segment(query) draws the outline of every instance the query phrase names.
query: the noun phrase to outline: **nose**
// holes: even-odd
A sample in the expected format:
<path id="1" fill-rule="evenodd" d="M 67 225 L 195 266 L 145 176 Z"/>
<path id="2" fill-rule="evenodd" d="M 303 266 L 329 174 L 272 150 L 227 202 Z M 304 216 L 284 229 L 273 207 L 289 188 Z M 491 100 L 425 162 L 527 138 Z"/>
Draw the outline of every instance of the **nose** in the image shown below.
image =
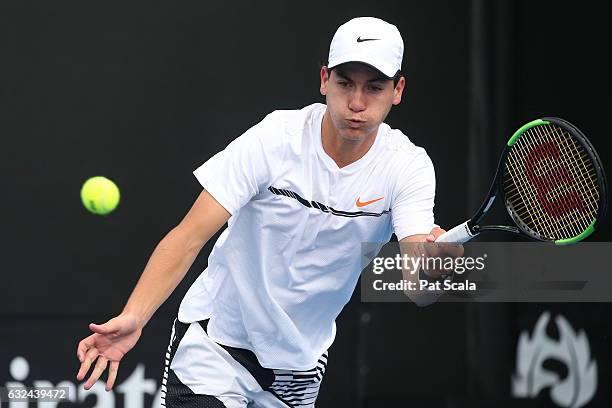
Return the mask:
<path id="1" fill-rule="evenodd" d="M 355 87 L 354 91 L 351 93 L 348 107 L 351 111 L 355 112 L 359 112 L 365 110 L 366 105 L 365 104 L 365 96 L 363 92 L 359 87 Z"/>

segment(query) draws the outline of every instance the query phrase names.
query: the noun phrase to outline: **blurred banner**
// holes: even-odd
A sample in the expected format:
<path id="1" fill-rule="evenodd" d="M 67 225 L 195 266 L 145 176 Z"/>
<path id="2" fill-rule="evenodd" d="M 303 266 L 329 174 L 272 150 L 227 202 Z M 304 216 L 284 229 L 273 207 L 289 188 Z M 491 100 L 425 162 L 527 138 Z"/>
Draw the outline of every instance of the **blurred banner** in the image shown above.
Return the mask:
<path id="1" fill-rule="evenodd" d="M 88 335 L 88 322 L 82 319 L 63 317 L 45 318 L 25 317 L 17 319 L 3 318 L 0 333 L 2 341 L 2 352 L 0 352 L 0 387 L 67 387 L 67 394 L 60 404 L 53 402 L 39 402 L 32 400 L 30 406 L 25 402 L 3 402 L 1 406 L 12 408 L 33 406 L 48 407 L 66 407 L 70 406 L 89 407 L 123 407 L 130 408 L 159 407 L 161 381 L 166 348 L 170 338 L 171 321 L 152 320 L 143 332 L 141 340 L 121 363 L 115 385 L 111 392 L 105 392 L 103 381 L 98 381 L 89 391 L 83 388 L 86 379 L 80 382 L 75 378 L 80 364 L 76 356 L 76 348 L 79 340 Z M 101 380 L 106 380 L 107 372 L 102 375 Z"/>
<path id="2" fill-rule="evenodd" d="M 556 303 L 470 304 L 443 303 L 421 309 L 416 313 L 398 311 L 399 303 L 364 303 L 361 325 L 364 329 L 361 361 L 362 407 L 509 407 L 608 407 L 612 402 L 612 391 L 609 386 L 612 373 L 612 352 L 609 346 L 612 335 L 612 328 L 607 317 L 609 306 L 604 303 L 583 304 L 581 308 Z M 402 375 L 386 375 L 402 371 Z"/>

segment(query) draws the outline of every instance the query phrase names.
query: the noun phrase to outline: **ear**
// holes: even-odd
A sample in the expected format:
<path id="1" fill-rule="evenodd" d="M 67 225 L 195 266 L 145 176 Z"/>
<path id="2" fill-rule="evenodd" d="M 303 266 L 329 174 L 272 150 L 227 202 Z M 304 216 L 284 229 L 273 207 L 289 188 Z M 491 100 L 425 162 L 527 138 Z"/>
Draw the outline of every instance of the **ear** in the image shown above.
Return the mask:
<path id="1" fill-rule="evenodd" d="M 395 88 L 394 89 L 393 101 L 393 105 L 398 105 L 401 101 L 402 96 L 405 85 L 405 77 L 401 76 Z"/>
<path id="2" fill-rule="evenodd" d="M 327 93 L 327 86 L 329 79 L 328 71 L 326 66 L 321 67 L 320 76 L 320 91 L 321 95 L 326 95 Z"/>

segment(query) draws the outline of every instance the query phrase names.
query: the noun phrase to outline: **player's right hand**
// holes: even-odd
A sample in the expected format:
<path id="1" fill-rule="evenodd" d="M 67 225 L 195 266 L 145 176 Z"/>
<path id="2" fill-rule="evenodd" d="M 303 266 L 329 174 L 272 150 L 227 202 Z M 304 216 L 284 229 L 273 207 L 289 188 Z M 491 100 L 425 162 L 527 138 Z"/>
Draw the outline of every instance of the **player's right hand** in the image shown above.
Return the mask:
<path id="1" fill-rule="evenodd" d="M 107 392 L 112 389 L 117 375 L 120 361 L 126 353 L 134 347 L 140 337 L 142 330 L 135 316 L 128 314 L 122 314 L 100 325 L 91 323 L 88 328 L 95 333 L 80 341 L 77 348 L 77 356 L 81 364 L 76 377 L 78 381 L 83 380 L 93 363 L 97 360 L 95 367 L 84 386 L 87 391 L 92 387 L 110 363 L 108 377 L 105 388 Z"/>
<path id="2" fill-rule="evenodd" d="M 423 253 L 426 253 L 428 257 L 437 258 L 457 258 L 462 257 L 464 253 L 464 249 L 463 245 L 449 242 L 436 242 L 437 239 L 447 231 L 439 227 L 435 227 L 426 238 L 426 244 L 424 244 Z M 452 274 L 453 270 L 430 268 L 425 271 L 426 274 L 431 277 L 437 279 Z"/>

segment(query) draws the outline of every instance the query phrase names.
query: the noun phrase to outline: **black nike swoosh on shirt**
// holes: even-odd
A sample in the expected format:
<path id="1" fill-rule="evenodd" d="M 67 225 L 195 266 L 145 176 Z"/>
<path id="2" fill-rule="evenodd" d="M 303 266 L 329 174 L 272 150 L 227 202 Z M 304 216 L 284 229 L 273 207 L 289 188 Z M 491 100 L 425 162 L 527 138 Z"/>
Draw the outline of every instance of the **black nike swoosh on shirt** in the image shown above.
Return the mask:
<path id="1" fill-rule="evenodd" d="M 379 40 L 381 39 L 375 38 L 364 38 L 358 37 L 356 41 L 359 43 L 367 41 L 372 41 Z"/>

